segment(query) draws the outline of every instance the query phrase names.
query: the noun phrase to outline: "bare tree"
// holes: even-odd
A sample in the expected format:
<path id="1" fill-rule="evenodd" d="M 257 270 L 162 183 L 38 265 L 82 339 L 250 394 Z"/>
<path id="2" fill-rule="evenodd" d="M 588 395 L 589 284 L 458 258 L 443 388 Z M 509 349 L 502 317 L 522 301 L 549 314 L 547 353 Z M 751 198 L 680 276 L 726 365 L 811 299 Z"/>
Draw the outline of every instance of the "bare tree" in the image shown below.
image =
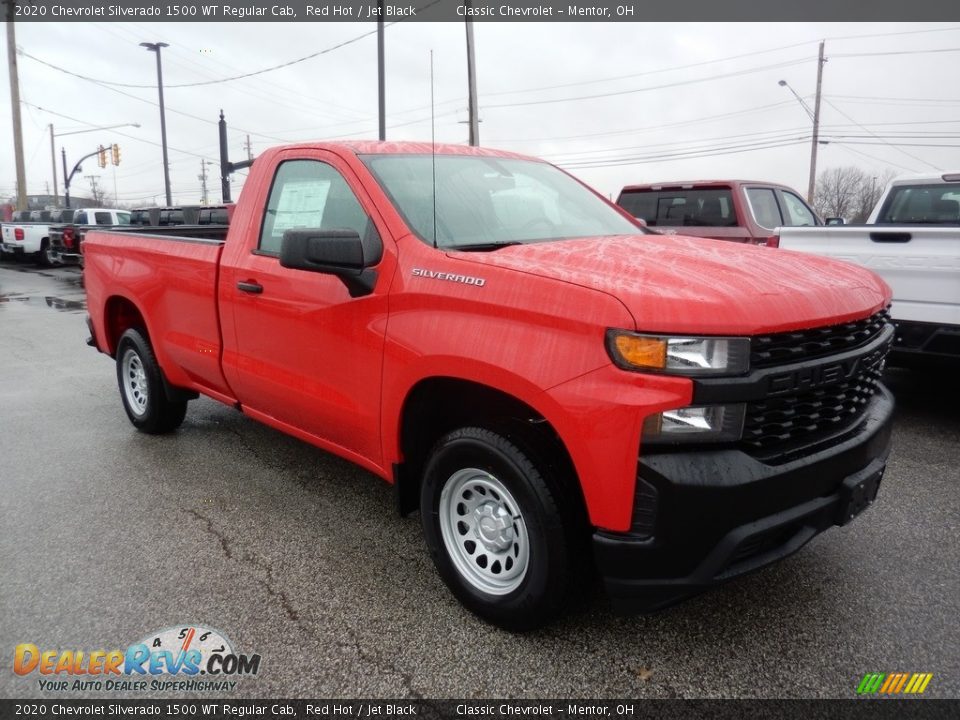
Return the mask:
<path id="1" fill-rule="evenodd" d="M 832 217 L 843 217 L 855 223 L 865 222 L 879 198 L 885 186 L 895 173 L 890 168 L 878 174 L 872 174 L 854 166 L 845 166 L 825 170 L 819 174 L 814 204 L 814 208 L 823 218 Z"/>
<path id="2" fill-rule="evenodd" d="M 846 166 L 827 169 L 821 172 L 818 179 L 814 203 L 814 207 L 821 217 L 850 217 L 855 212 L 857 203 L 857 196 L 864 182 L 865 173 L 857 167 L 851 166 Z"/>
<path id="3" fill-rule="evenodd" d="M 886 185 L 897 174 L 889 168 L 879 174 L 869 177 L 865 177 L 858 191 L 856 201 L 856 211 L 850 220 L 854 223 L 865 223 L 879 199 Z"/>

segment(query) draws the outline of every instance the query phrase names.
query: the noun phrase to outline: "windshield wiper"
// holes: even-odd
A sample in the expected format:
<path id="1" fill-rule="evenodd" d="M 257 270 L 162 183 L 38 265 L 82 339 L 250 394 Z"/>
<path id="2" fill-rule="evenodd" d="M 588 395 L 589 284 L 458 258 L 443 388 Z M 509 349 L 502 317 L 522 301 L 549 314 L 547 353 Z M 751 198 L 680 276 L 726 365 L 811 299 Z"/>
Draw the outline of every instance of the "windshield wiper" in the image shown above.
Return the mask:
<path id="1" fill-rule="evenodd" d="M 472 251 L 491 251 L 506 247 L 524 244 L 519 241 L 502 241 L 500 242 L 474 243 L 473 244 L 455 245 L 444 247 L 443 250 Z"/>

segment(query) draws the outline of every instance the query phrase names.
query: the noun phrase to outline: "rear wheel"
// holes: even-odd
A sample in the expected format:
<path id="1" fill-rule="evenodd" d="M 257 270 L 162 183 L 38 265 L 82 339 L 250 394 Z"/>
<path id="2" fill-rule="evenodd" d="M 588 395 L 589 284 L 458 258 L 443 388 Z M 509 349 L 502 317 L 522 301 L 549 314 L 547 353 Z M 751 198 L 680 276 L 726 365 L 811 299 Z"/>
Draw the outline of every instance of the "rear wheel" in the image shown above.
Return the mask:
<path id="1" fill-rule="evenodd" d="M 167 398 L 160 368 L 149 343 L 139 330 L 129 328 L 120 338 L 116 355 L 118 384 L 124 408 L 131 422 L 137 429 L 150 434 L 168 433 L 179 427 L 186 415 L 187 401 L 172 401 Z"/>
<path id="2" fill-rule="evenodd" d="M 52 267 L 61 264 L 54 254 L 48 238 L 44 238 L 41 243 L 40 251 L 37 254 L 37 262 L 42 267 Z"/>
<path id="3" fill-rule="evenodd" d="M 563 609 L 575 580 L 577 564 L 574 560 L 577 528 L 563 508 L 564 498 L 524 451 L 503 436 L 485 429 L 469 426 L 446 435 L 436 445 L 426 467 L 421 490 L 421 515 L 426 542 L 441 577 L 459 600 L 474 613 L 508 630 L 527 630 L 546 624 Z"/>

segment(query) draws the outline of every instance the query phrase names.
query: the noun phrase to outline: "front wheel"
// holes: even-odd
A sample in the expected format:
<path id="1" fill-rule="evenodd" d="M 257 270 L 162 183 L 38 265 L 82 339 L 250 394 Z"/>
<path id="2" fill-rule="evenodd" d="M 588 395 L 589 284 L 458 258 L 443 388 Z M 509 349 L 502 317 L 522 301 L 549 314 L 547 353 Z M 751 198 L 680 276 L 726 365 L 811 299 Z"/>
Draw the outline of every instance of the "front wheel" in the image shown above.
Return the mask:
<path id="1" fill-rule="evenodd" d="M 502 436 L 486 429 L 467 427 L 448 434 L 437 443 L 427 464 L 421 490 L 421 515 L 426 542 L 441 577 L 457 598 L 474 613 L 508 630 L 528 630 L 545 624 L 558 614 L 569 597 L 575 569 L 575 529 L 563 507 L 565 501 L 525 452 Z"/>
<path id="2" fill-rule="evenodd" d="M 131 422 L 137 429 L 150 434 L 159 434 L 171 432 L 181 425 L 186 415 L 187 401 L 172 401 L 167 398 L 159 365 L 149 343 L 138 329 L 128 329 L 121 337 L 117 347 L 116 362 L 118 383 L 124 408 Z"/>

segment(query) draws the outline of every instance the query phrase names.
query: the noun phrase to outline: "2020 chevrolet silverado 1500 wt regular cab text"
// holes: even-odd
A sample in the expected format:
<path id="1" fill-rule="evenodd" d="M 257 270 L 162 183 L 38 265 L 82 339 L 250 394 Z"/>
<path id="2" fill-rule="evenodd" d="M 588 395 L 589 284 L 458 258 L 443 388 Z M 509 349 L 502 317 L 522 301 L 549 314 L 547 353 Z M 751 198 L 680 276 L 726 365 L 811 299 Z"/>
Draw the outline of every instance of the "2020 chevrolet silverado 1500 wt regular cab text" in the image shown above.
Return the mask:
<path id="1" fill-rule="evenodd" d="M 945 364 L 960 367 L 960 173 L 941 175 L 907 176 L 891 180 L 865 225 L 818 228 L 780 228 L 779 247 L 826 256 L 862 265 L 879 274 L 893 289 L 892 318 L 897 328 L 891 358 L 898 365 Z"/>
<path id="2" fill-rule="evenodd" d="M 92 344 L 115 359 L 120 395 L 131 422 L 145 432 L 171 431 L 183 421 L 188 400 L 202 392 L 276 428 L 354 461 L 394 484 L 402 513 L 419 509 L 427 546 L 444 581 L 468 608 L 505 628 L 528 629 L 553 617 L 595 567 L 617 606 L 652 610 L 791 554 L 824 528 L 847 522 L 874 500 L 888 453 L 893 400 L 879 380 L 892 329 L 886 320 L 889 288 L 870 271 L 816 257 L 722 242 L 647 234 L 619 209 L 567 174 L 540 160 L 483 149 L 410 143 L 329 143 L 272 148 L 254 162 L 229 228 L 206 228 L 226 240 L 90 230 L 84 245 Z"/>

